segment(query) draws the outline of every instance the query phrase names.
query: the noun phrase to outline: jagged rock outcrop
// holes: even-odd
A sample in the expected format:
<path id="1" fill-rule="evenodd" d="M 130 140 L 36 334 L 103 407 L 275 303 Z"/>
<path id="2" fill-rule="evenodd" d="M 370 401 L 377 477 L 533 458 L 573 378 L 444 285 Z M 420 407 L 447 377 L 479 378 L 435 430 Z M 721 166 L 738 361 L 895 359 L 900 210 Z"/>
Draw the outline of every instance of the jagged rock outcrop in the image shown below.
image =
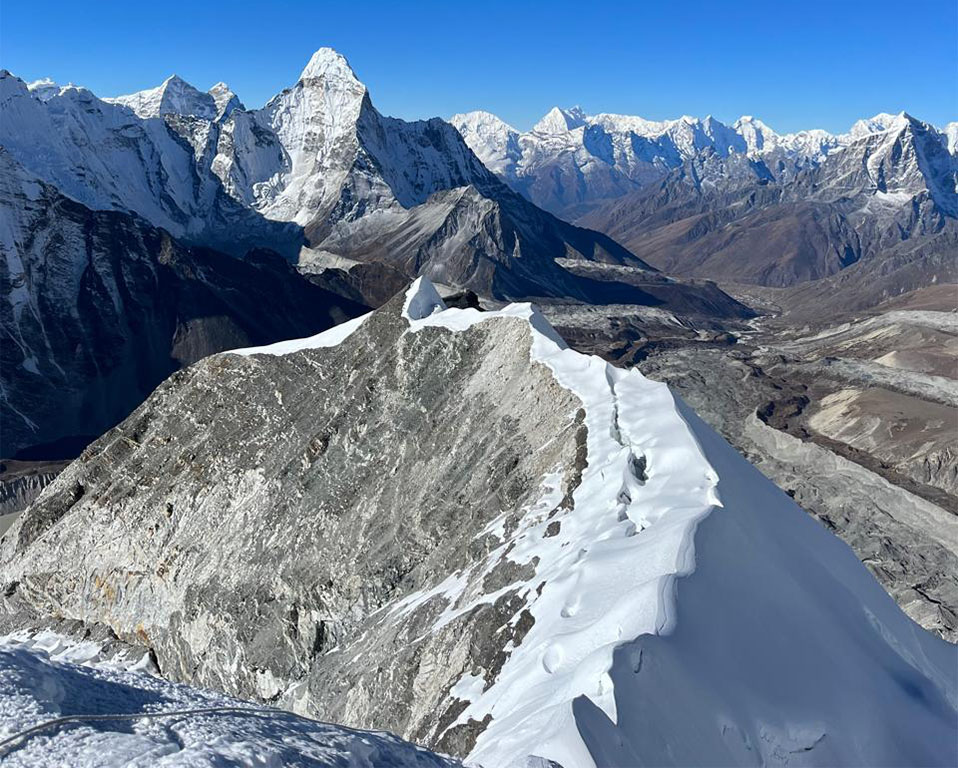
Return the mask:
<path id="1" fill-rule="evenodd" d="M 40 491 L 56 477 L 56 473 L 37 473 L 18 477 L 8 480 L 0 481 L 0 517 L 22 511 L 39 495 Z"/>
<path id="2" fill-rule="evenodd" d="M 122 639 L 151 647 L 163 674 L 361 726 L 384 727 L 491 768 L 542 758 L 563 765 L 754 763 L 800 753 L 805 764 L 899 762 L 954 763 L 958 691 L 951 674 L 958 652 L 905 618 L 847 547 L 822 529 L 660 385 L 568 349 L 535 309 L 516 304 L 497 312 L 446 309 L 430 284 L 421 280 L 382 309 L 311 338 L 210 357 L 170 377 L 129 419 L 88 448 L 0 540 L 0 621 L 7 626 L 36 626 L 55 617 L 108 627 Z"/>
<path id="3" fill-rule="evenodd" d="M 46 486 L 50 484 L 65 466 L 65 462 L 27 462 L 5 461 L 0 464 L 0 536 L 12 522 L 15 515 L 28 507 Z"/>

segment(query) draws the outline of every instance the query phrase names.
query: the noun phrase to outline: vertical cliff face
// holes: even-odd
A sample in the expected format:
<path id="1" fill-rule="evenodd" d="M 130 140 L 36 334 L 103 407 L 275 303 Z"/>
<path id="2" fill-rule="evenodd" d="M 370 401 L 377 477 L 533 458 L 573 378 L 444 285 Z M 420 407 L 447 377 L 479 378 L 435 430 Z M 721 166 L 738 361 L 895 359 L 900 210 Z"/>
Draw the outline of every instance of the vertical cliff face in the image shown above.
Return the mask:
<path id="1" fill-rule="evenodd" d="M 720 760 L 742 765 L 800 755 L 807 764 L 898 762 L 952 764 L 955 757 L 955 648 L 915 626 L 892 602 L 847 547 L 816 524 L 659 384 L 568 349 L 533 307 L 514 304 L 498 312 L 446 309 L 430 284 L 422 280 L 379 310 L 310 338 L 213 356 L 171 376 L 130 418 L 88 448 L 11 528 L 0 544 L 3 623 L 34 627 L 58 617 L 111 628 L 120 638 L 152 648 L 163 674 L 360 726 L 384 727 L 486 766 L 508 766 L 534 755 L 564 765 L 686 764 Z"/>
<path id="2" fill-rule="evenodd" d="M 364 308 L 307 283 L 280 257 L 257 252 L 242 260 L 204 249 L 185 247 L 163 232 L 126 213 L 90 210 L 30 175 L 4 151 L 0 149 L 0 297 L 0 327 L 2 331 L 3 435 L 0 455 L 10 458 L 25 448 L 70 439 L 77 443 L 89 442 L 131 412 L 159 382 L 181 366 L 224 348 L 315 332 L 361 312 Z M 271 305 L 283 311 L 263 311 Z M 61 458 L 54 449 L 48 458 Z"/>

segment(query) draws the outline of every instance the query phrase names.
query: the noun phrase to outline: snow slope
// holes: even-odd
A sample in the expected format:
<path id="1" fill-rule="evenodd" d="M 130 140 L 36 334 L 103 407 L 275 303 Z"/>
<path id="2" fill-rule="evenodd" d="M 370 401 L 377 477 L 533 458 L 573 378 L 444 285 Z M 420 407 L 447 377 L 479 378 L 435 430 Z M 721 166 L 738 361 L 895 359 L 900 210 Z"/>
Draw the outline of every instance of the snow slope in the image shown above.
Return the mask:
<path id="1" fill-rule="evenodd" d="M 107 103 L 119 104 L 130 108 L 138 116 L 143 119 L 160 117 L 169 114 L 195 117 L 211 121 L 219 120 L 229 115 L 233 109 L 243 109 L 242 105 L 225 83 L 217 83 L 205 94 L 176 75 L 172 75 L 159 86 L 129 95 L 103 99 Z"/>
<path id="2" fill-rule="evenodd" d="M 357 768 L 392 766 L 399 768 L 443 768 L 460 764 L 385 733 L 353 730 L 254 705 L 211 692 L 171 683 L 146 672 L 146 659 L 101 659 L 96 643 L 73 643 L 46 631 L 33 637 L 23 634 L 0 638 L 0 742 L 43 722 L 75 715 L 151 714 L 186 710 L 227 709 L 168 717 L 71 722 L 30 735 L 0 748 L 0 761 L 5 767 L 70 766 L 74 768 L 136 767 L 197 768 L 204 766 L 329 766 Z"/>
<path id="3" fill-rule="evenodd" d="M 535 622 L 490 687 L 464 678 L 456 689 L 470 701 L 457 722 L 492 718 L 468 758 L 487 767 L 517 765 L 529 754 L 567 766 L 766 764 L 775 765 L 949 765 L 958 760 L 956 649 L 921 629 L 903 614 L 846 546 L 819 526 L 659 383 L 569 350 L 532 305 L 511 305 L 498 312 L 446 309 L 433 287 L 421 279 L 408 291 L 404 312 L 414 333 L 431 326 L 461 331 L 479 323 L 518 317 L 529 324 L 532 359 L 548 367 L 559 384 L 583 400 L 588 430 L 588 465 L 556 535 L 543 536 L 549 522 L 540 511 L 557 506 L 563 493 L 546 478 L 542 503 L 530 510 L 501 550 L 517 563 L 537 562 L 526 593 Z M 465 583 L 451 583 L 445 595 L 453 601 Z M 399 609 L 406 610 L 426 596 L 411 596 Z"/>
<path id="4" fill-rule="evenodd" d="M 367 313 L 339 324 L 327 330 L 313 336 L 301 339 L 287 340 L 263 346 L 229 350 L 229 354 L 234 354 L 247 356 L 257 354 L 284 355 L 306 349 L 313 349 L 336 346 L 344 341 L 366 321 L 371 313 Z"/>

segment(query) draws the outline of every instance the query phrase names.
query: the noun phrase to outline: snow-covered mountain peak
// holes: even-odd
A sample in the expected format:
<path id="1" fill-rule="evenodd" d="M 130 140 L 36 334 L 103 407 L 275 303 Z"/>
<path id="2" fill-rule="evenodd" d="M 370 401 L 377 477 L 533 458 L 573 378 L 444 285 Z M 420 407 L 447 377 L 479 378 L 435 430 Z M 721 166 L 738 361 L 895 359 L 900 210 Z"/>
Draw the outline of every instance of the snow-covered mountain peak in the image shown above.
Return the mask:
<path id="1" fill-rule="evenodd" d="M 202 92 L 174 73 L 157 87 L 125 95 L 102 100 L 128 107 L 139 117 L 145 119 L 159 117 L 168 114 L 191 116 L 212 120 L 217 118 L 217 106 L 212 94 Z"/>
<path id="2" fill-rule="evenodd" d="M 244 105 L 226 83 L 222 82 L 218 82 L 209 89 L 208 93 L 213 99 L 216 109 L 216 116 L 218 120 L 227 117 L 236 109 L 245 109 Z"/>
<path id="3" fill-rule="evenodd" d="M 958 155 L 958 121 L 948 123 L 944 128 L 944 133 L 947 139 L 947 148 L 949 153 L 953 155 Z"/>
<path id="4" fill-rule="evenodd" d="M 730 126 L 734 131 L 741 135 L 745 142 L 749 153 L 760 152 L 771 147 L 776 144 L 779 137 L 777 133 L 762 121 L 750 115 L 743 115 Z"/>
<path id="5" fill-rule="evenodd" d="M 906 121 L 913 119 L 904 112 L 897 113 L 899 114 L 884 113 L 880 113 L 870 118 L 862 119 L 855 122 L 848 133 L 848 137 L 853 140 L 865 137 L 874 133 L 884 132 L 893 128 L 902 127 Z"/>
<path id="6" fill-rule="evenodd" d="M 485 111 L 478 110 L 472 112 L 453 115 L 449 121 L 460 133 L 472 151 L 477 155 L 484 165 L 495 173 L 509 175 L 517 161 L 521 156 L 521 149 L 518 142 L 519 132 L 496 115 Z"/>
<path id="7" fill-rule="evenodd" d="M 581 108 L 562 109 L 558 107 L 553 107 L 533 128 L 533 132 L 543 134 L 558 134 L 573 130 L 586 124 L 586 117 Z"/>
<path id="8" fill-rule="evenodd" d="M 46 101 L 50 98 L 59 94 L 61 86 L 49 78 L 43 78 L 27 84 L 27 87 L 31 94 L 42 101 Z"/>
<path id="9" fill-rule="evenodd" d="M 347 81 L 355 83 L 360 83 L 355 73 L 345 57 L 334 49 L 327 47 L 322 47 L 313 54 L 300 76 L 300 82 L 318 78 Z"/>
<path id="10" fill-rule="evenodd" d="M 515 128 L 494 114 L 483 110 L 476 110 L 466 113 L 458 113 L 449 118 L 449 122 L 459 129 L 461 133 L 465 130 L 474 132 L 483 135 L 518 133 Z"/>

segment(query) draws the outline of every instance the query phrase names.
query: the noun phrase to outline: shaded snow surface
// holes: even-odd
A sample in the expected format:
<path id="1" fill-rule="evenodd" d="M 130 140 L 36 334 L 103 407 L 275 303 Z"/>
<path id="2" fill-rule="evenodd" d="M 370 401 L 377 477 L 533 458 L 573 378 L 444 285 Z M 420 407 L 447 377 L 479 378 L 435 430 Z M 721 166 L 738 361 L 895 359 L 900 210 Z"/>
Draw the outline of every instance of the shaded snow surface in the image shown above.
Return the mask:
<path id="1" fill-rule="evenodd" d="M 100 660 L 96 644 L 68 642 L 48 632 L 31 638 L 23 635 L 0 639 L 0 741 L 40 723 L 64 716 L 164 712 L 222 707 L 249 708 L 244 711 L 182 715 L 155 719 L 74 722 L 39 732 L 6 747 L 0 747 L 0 763 L 6 768 L 68 766 L 72 768 L 199 768 L 219 766 L 335 766 L 339 768 L 450 768 L 460 764 L 386 733 L 354 730 L 303 718 L 278 710 L 271 710 L 219 694 L 168 682 L 144 671 L 146 663 L 129 660 Z"/>

